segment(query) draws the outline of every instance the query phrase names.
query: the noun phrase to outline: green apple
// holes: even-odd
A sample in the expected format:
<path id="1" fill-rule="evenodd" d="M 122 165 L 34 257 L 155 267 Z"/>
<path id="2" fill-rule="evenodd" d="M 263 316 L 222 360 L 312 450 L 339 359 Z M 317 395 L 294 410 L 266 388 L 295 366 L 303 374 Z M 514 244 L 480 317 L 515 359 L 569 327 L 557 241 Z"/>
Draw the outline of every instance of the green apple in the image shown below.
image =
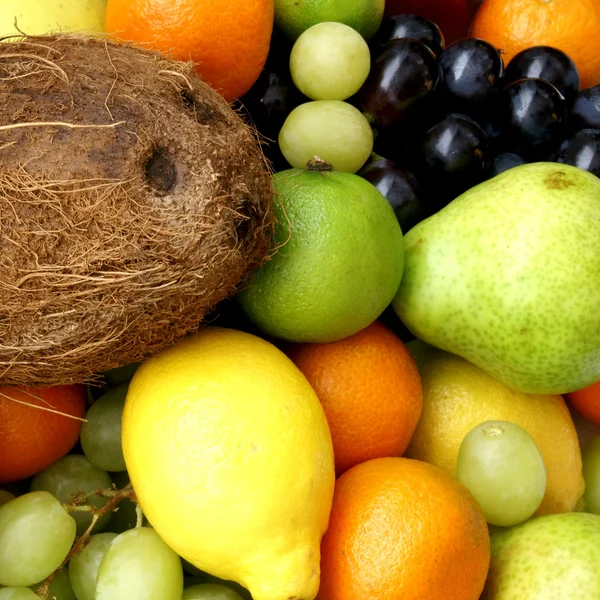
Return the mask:
<path id="1" fill-rule="evenodd" d="M 528 393 L 559 394 L 583 388 L 600 379 L 600 179 L 578 168 L 556 163 L 532 163 L 511 169 L 467 191 L 437 213 L 413 227 L 405 236 L 405 270 L 399 289 L 391 305 L 413 335 L 434 346 L 466 358 L 512 389 Z"/>
<path id="2" fill-rule="evenodd" d="M 508 529 L 495 528 L 491 533 L 491 563 L 485 588 L 480 600 L 524 600 L 593 599 L 600 598 L 600 516 L 578 512 L 540 516 Z"/>

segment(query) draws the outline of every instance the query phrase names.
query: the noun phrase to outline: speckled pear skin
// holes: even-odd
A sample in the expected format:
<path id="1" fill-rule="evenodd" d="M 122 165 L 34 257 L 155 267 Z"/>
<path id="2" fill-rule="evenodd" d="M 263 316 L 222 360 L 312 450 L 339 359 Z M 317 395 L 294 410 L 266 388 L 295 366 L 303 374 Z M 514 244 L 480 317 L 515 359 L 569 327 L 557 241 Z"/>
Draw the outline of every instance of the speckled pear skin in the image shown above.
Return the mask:
<path id="1" fill-rule="evenodd" d="M 600 178 L 577 168 L 556 163 L 532 163 L 511 169 L 467 191 L 440 211 L 414 227 L 405 236 L 405 270 L 398 292 L 392 303 L 394 310 L 414 335 L 432 345 L 466 358 L 512 389 L 529 393 L 560 394 L 583 388 L 600 379 Z"/>
<path id="2" fill-rule="evenodd" d="M 526 600 L 593 599 L 600 598 L 600 516 L 576 512 L 537 517 L 515 527 L 495 530 L 491 536 L 492 557 L 487 581 L 481 600 Z"/>

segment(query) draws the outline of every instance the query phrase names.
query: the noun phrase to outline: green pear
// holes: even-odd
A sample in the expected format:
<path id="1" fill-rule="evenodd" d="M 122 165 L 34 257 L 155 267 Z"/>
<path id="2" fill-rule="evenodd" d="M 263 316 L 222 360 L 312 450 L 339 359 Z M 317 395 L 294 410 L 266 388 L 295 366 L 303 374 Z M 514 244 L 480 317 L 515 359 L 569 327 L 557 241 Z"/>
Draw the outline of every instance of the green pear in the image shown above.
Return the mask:
<path id="1" fill-rule="evenodd" d="M 391 306 L 414 335 L 432 345 L 467 359 L 512 389 L 528 393 L 559 394 L 583 388 L 600 379 L 600 179 L 578 168 L 556 163 L 532 163 L 513 168 L 467 191 L 437 213 L 413 227 L 405 236 L 405 265 L 403 279 Z"/>
<path id="2" fill-rule="evenodd" d="M 578 512 L 542 516 L 531 519 L 520 525 L 505 529 L 495 527 L 491 532 L 491 562 L 485 588 L 480 600 L 590 600 L 600 598 L 600 516 Z"/>

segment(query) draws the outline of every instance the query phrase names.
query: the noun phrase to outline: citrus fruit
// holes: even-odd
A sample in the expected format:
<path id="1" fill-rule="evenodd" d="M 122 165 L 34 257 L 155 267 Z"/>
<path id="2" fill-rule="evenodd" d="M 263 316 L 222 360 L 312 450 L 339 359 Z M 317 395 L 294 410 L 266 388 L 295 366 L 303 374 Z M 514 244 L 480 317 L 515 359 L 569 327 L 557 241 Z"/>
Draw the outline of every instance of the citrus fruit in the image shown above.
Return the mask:
<path id="1" fill-rule="evenodd" d="M 286 351 L 311 384 L 323 406 L 332 436 L 336 471 L 339 475 L 356 464 L 374 458 L 403 455 L 417 424 L 422 409 L 422 390 L 417 366 L 405 345 L 392 331 L 377 321 L 369 326 L 355 334 L 339 341 L 323 344 L 300 344 L 292 346 Z"/>
<path id="2" fill-rule="evenodd" d="M 86 408 L 86 400 L 85 387 L 78 385 L 66 385 L 43 388 L 17 387 L 0 387 L 0 394 L 0 479 L 0 483 L 15 482 L 29 477 L 41 471 L 67 454 L 77 442 Z"/>
<path id="3" fill-rule="evenodd" d="M 600 37 L 600 3 L 596 0 L 485 0 L 475 15 L 470 28 L 470 36 L 486 40 L 502 50 L 506 65 L 519 52 L 529 47 L 542 45 L 554 47 L 566 53 L 575 63 L 579 71 L 582 88 L 590 87 L 600 83 L 600 54 L 597 50 L 596 40 Z"/>
<path id="4" fill-rule="evenodd" d="M 253 322 L 263 331 L 275 337 L 294 342 L 330 342 L 352 335 L 372 323 L 390 303 L 398 287 L 402 276 L 404 253 L 402 233 L 390 204 L 374 186 L 357 175 L 327 170 L 319 171 L 319 162 L 307 169 L 290 169 L 278 172 L 272 178 L 278 197 L 276 207 L 278 224 L 274 236 L 277 253 L 254 273 L 248 285 L 238 296 L 241 307 Z"/>
<path id="5" fill-rule="evenodd" d="M 345 0 L 304 0 L 300 3 L 296 0 L 275 0 L 275 23 L 290 39 L 295 39 L 307 29 L 315 24 L 323 22 L 340 22 L 350 26 L 359 32 L 367 40 L 375 34 L 382 20 L 386 0 L 353 0 L 349 2 Z"/>
<path id="6" fill-rule="evenodd" d="M 469 0 L 386 0 L 385 11 L 385 16 L 408 14 L 421 16 L 430 20 L 440 27 L 447 45 L 460 39 L 467 37 L 469 26 L 471 21 L 472 11 Z"/>
<path id="7" fill-rule="evenodd" d="M 234 0 L 176 0 L 166 3 L 162 0 L 108 0 L 106 15 L 106 31 L 118 39 L 140 43 L 145 47 L 167 53 L 175 59 L 196 62 L 198 74 L 228 101 L 238 98 L 248 91 L 257 79 L 268 55 L 273 25 L 274 0 L 245 0 L 241 2 Z"/>
<path id="8" fill-rule="evenodd" d="M 5 0 L 0 5 L 0 36 L 7 35 L 18 35 L 22 32 L 28 35 L 42 35 L 51 33 L 70 32 L 78 32 L 88 35 L 98 34 L 104 31 L 106 0 Z"/>
<path id="9" fill-rule="evenodd" d="M 434 465 L 404 458 L 393 457 L 376 459 L 359 464 L 346 472 L 336 482 L 329 527 L 322 541 L 321 586 L 318 596 L 319 600 L 362 600 L 370 597 L 379 600 L 476 600 L 483 589 L 490 558 L 490 545 L 487 525 L 480 508 L 473 497 L 463 485 Z"/>
<path id="10" fill-rule="evenodd" d="M 481 423 L 492 420 L 508 421 L 520 426 L 530 434 L 542 455 L 547 475 L 546 492 L 536 514 L 558 513 L 575 510 L 583 495 L 582 459 L 576 430 L 565 402 L 560 395 L 539 395 L 513 391 L 477 367 L 462 358 L 429 346 L 418 340 L 406 344 L 415 357 L 420 372 L 423 389 L 423 412 L 405 455 L 434 464 L 451 474 L 455 475 L 460 445 L 468 432 Z"/>
<path id="11" fill-rule="evenodd" d="M 526 600 L 591 599 L 600 597 L 600 575 L 598 567 L 600 559 L 600 516 L 582 513 L 539 516 L 515 527 L 494 531 L 491 535 L 491 545 L 492 553 L 488 579 L 481 600 Z"/>
<path id="12" fill-rule="evenodd" d="M 600 427 L 600 381 L 595 383 L 580 390 L 565 394 L 568 404 L 584 417 L 596 425 Z"/>
<path id="13" fill-rule="evenodd" d="M 172 549 L 191 564 L 222 579 L 236 581 L 249 590 L 255 600 L 283 600 L 314 597 L 319 584 L 319 542 L 327 526 L 335 479 L 332 444 L 324 412 L 310 384 L 289 358 L 269 342 L 248 333 L 206 325 L 199 332 L 154 355 L 137 369 L 129 387 L 123 416 L 122 435 L 125 460 L 138 500 L 151 525 Z"/>

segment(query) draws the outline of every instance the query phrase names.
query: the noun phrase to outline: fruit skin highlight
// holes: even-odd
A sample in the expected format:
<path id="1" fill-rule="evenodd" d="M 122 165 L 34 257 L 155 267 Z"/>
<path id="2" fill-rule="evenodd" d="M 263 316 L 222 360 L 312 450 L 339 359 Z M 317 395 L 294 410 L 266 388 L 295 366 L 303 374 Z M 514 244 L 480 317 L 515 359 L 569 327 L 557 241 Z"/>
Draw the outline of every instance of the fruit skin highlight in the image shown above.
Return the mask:
<path id="1" fill-rule="evenodd" d="M 138 368 L 130 384 L 123 417 L 123 449 L 126 463 L 136 494 L 150 523 L 170 547 L 195 566 L 222 579 L 236 581 L 248 589 L 255 600 L 313 600 L 319 585 L 319 543 L 328 523 L 335 477 L 331 437 L 322 407 L 306 378 L 280 350 L 260 337 L 234 330 L 209 326 L 152 357 Z"/>
<path id="2" fill-rule="evenodd" d="M 533 163 L 516 167 L 470 189 L 434 215 L 416 225 L 405 236 L 406 260 L 401 284 L 392 305 L 401 320 L 416 337 L 432 345 L 465 358 L 514 390 L 539 394 L 561 394 L 582 388 L 600 379 L 600 179 L 575 167 L 553 163 Z"/>

